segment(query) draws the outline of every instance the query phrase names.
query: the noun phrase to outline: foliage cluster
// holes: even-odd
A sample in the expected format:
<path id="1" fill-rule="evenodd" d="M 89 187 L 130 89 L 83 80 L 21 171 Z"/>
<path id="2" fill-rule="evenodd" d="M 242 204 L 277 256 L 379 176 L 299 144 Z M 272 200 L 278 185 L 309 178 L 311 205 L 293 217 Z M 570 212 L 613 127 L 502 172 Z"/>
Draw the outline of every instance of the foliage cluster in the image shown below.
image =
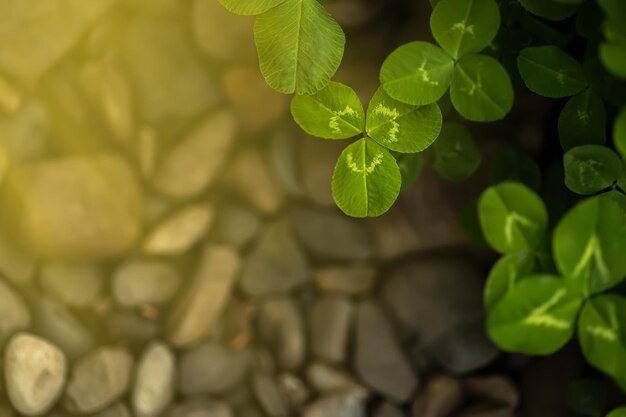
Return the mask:
<path id="1" fill-rule="evenodd" d="M 626 0 L 433 0 L 430 27 L 436 44 L 419 40 L 401 46 L 390 54 L 380 69 L 380 86 L 365 110 L 356 93 L 350 87 L 331 81 L 342 59 L 345 37 L 340 27 L 316 0 L 220 0 L 225 7 L 238 14 L 257 15 L 254 29 L 261 71 L 270 86 L 283 93 L 295 93 L 290 107 L 295 120 L 309 135 L 332 140 L 354 139 L 339 156 L 332 182 L 333 195 L 339 208 L 352 217 L 380 216 L 394 203 L 402 188 L 417 178 L 422 155 L 427 155 L 438 174 L 453 181 L 472 176 L 482 159 L 468 128 L 463 123 L 442 121 L 447 114 L 469 122 L 490 122 L 503 119 L 514 105 L 514 83 L 546 98 L 562 101 L 563 107 L 555 127 L 563 154 L 558 173 L 546 174 L 543 186 L 541 168 L 527 156 L 509 151 L 493 164 L 493 178 L 506 180 L 487 189 L 478 201 L 476 210 L 483 238 L 503 256 L 490 273 L 485 293 L 488 333 L 503 350 L 538 355 L 552 354 L 576 335 L 588 362 L 626 388 L 626 249 Z M 566 196 L 547 191 L 557 174 L 570 193 Z M 611 417 L 626 415 L 626 409 L 615 410 Z"/>

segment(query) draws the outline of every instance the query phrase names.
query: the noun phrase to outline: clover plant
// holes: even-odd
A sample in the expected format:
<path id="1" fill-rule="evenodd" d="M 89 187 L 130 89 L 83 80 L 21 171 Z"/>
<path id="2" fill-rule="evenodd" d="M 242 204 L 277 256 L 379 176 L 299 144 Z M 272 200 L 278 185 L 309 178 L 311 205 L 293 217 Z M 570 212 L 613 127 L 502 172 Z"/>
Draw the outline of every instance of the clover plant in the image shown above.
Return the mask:
<path id="1" fill-rule="evenodd" d="M 270 87 L 292 95 L 291 112 L 297 124 L 310 135 L 329 140 L 348 140 L 336 166 L 332 182 L 333 196 L 339 208 L 352 217 L 380 216 L 389 209 L 403 189 L 417 178 L 425 158 L 439 175 L 454 182 L 473 175 L 482 159 L 467 125 L 471 122 L 492 122 L 505 118 L 514 105 L 514 85 L 551 100 L 561 109 L 554 131 L 554 144 L 562 149 L 562 160 L 544 173 L 533 159 L 512 149 L 500 153 L 492 162 L 490 178 L 493 183 L 467 211 L 463 221 L 471 226 L 472 215 L 477 218 L 483 239 L 503 257 L 493 267 L 484 290 L 488 333 L 495 343 L 506 351 L 548 356 L 576 337 L 588 362 L 615 380 L 617 384 L 626 390 L 626 299 L 623 295 L 626 265 L 626 0 L 431 0 L 430 26 L 435 43 L 417 39 L 399 47 L 386 58 L 380 70 L 380 86 L 365 108 L 351 87 L 331 81 L 342 59 L 345 37 L 340 27 L 316 0 L 219 0 L 227 8 L 235 13 L 258 16 L 254 29 L 261 71 Z M 610 417 L 626 416 L 625 407 L 611 412 Z M 584 400 L 576 397 L 575 408 L 586 410 Z M 588 415 L 596 415 L 600 406 L 589 407 Z M 564 186 L 557 191 L 546 191 L 555 184 Z"/>

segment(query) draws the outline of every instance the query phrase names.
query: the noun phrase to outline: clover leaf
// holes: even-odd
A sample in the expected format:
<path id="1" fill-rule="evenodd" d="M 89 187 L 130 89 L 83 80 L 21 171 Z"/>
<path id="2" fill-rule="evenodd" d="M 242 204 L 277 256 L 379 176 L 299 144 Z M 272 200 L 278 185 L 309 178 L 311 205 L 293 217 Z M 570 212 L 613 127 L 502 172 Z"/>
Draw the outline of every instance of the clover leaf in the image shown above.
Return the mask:
<path id="1" fill-rule="evenodd" d="M 484 298 L 485 308 L 489 311 L 518 284 L 521 279 L 527 277 L 535 270 L 536 264 L 534 257 L 528 252 L 523 251 L 509 254 L 501 258 L 493 267 L 487 279 L 484 292 Z"/>
<path id="2" fill-rule="evenodd" d="M 626 374 L 626 329 L 624 325 L 626 321 L 626 298 L 614 295 L 602 295 L 588 300 L 583 308 L 578 325 L 578 335 L 583 353 L 589 363 L 606 373 L 618 379 L 623 379 Z"/>
<path id="3" fill-rule="evenodd" d="M 414 153 L 410 154 L 400 154 L 396 156 L 396 159 L 401 172 L 402 179 L 402 183 L 401 190 L 409 186 L 416 181 L 420 174 L 423 166 L 421 153 Z"/>
<path id="4" fill-rule="evenodd" d="M 553 239 L 553 252 L 558 270 L 566 278 L 577 282 L 585 295 L 595 294 L 606 290 L 616 285 L 626 277 L 626 224 L 623 213 L 619 205 L 611 198 L 593 197 L 580 203 L 567 213 L 556 227 Z"/>
<path id="5" fill-rule="evenodd" d="M 415 105 L 424 105 L 436 102 L 444 95 L 450 85 L 454 70 L 454 60 L 439 47 L 428 42 L 416 41 L 401 46 L 391 53 L 383 63 L 380 74 L 380 80 L 385 90 L 392 98 L 405 103 Z"/>
<path id="6" fill-rule="evenodd" d="M 255 39 L 259 56 L 260 69 L 268 84 L 277 91 L 285 93 L 312 94 L 324 88 L 338 68 L 343 55 L 345 40 L 345 36 L 340 26 L 316 0 L 289 0 L 281 3 L 257 17 L 254 28 Z"/>
<path id="7" fill-rule="evenodd" d="M 369 104 L 367 114 L 366 131 L 369 136 L 381 145 L 392 150 L 403 153 L 410 153 L 421 152 L 432 144 L 438 136 L 442 125 L 442 116 L 437 104 L 433 103 L 423 106 L 417 106 L 403 103 L 391 98 L 382 87 L 377 90 Z"/>
<path id="8" fill-rule="evenodd" d="M 480 222 L 487 242 L 497 251 L 504 254 L 522 251 L 528 251 L 537 248 L 545 234 L 548 221 L 547 211 L 541 199 L 532 191 L 520 183 L 510 182 L 505 182 L 489 188 L 481 196 L 479 202 L 479 212 Z"/>
<path id="9" fill-rule="evenodd" d="M 549 0 L 519 0 L 520 4 L 527 10 L 536 15 L 550 20 L 559 21 L 571 16 L 576 12 L 578 3 L 568 4 L 561 1 Z"/>
<path id="10" fill-rule="evenodd" d="M 575 330 L 575 321 L 583 300 L 578 293 L 568 286 L 567 282 L 557 277 L 547 275 L 527 276 L 508 292 L 493 308 L 488 315 L 487 326 L 489 335 L 502 350 L 537 355 L 545 355 L 553 353 L 565 345 L 571 338 Z"/>
<path id="11" fill-rule="evenodd" d="M 479 52 L 490 44 L 495 37 L 500 26 L 500 9 L 494 0 L 441 0 L 434 9 L 431 15 L 430 24 L 433 35 L 441 47 L 455 59 L 470 53 Z"/>
<path id="12" fill-rule="evenodd" d="M 388 210 L 398 197 L 402 182 L 401 172 L 395 159 L 389 151 L 370 138 L 364 137 L 346 148 L 338 159 L 332 179 L 332 191 L 335 202 L 344 213 L 354 217 L 372 217 L 381 215 Z"/>
<path id="13" fill-rule="evenodd" d="M 455 181 L 464 179 L 470 177 L 477 169 L 481 161 L 481 155 L 473 140 L 471 133 L 466 127 L 461 124 L 452 122 L 443 125 L 440 135 L 430 148 L 430 155 L 433 167 L 438 174 L 444 178 Z"/>
<path id="14" fill-rule="evenodd" d="M 537 94 L 547 97 L 556 98 L 572 96 L 582 91 L 588 84 L 582 67 L 579 62 L 555 46 L 528 47 L 521 51 L 518 57 L 518 68 L 521 76 L 528 88 Z"/>
<path id="15" fill-rule="evenodd" d="M 499 152 L 495 155 L 492 161 L 489 174 L 490 181 L 493 183 L 498 183 L 507 181 L 520 182 L 533 190 L 539 192 L 542 182 L 542 175 L 539 166 L 535 160 L 525 153 L 519 151 L 507 149 Z"/>
<path id="16" fill-rule="evenodd" d="M 491 57 L 477 54 L 463 56 L 457 63 L 450 91 L 452 103 L 459 114 L 468 120 L 482 122 L 502 119 L 512 108 L 514 95 L 511 81 L 508 74 L 500 62 Z"/>
<path id="17" fill-rule="evenodd" d="M 619 408 L 614 410 L 610 412 L 607 416 L 608 417 L 626 417 L 626 407 L 621 407 Z"/>
<path id="18" fill-rule="evenodd" d="M 331 81 L 325 88 L 312 95 L 295 95 L 291 103 L 291 112 L 295 120 L 302 129 L 309 134 L 318 137 L 328 139 L 346 139 L 364 132 L 365 117 L 362 105 L 358 96 L 350 87 Z"/>
<path id="19" fill-rule="evenodd" d="M 622 168 L 622 164 L 620 159 L 616 153 L 607 147 L 596 145 L 586 145 L 572 148 L 564 155 L 565 183 L 570 190 L 582 195 L 591 195 L 609 187 L 615 183 L 621 174 Z"/>
<path id="20" fill-rule="evenodd" d="M 604 103 L 600 97 L 590 89 L 586 89 L 571 98 L 565 106 L 560 115 L 558 122 L 559 137 L 562 148 L 566 151 L 576 146 L 593 144 L 600 145 L 604 144 L 606 140 L 606 112 Z"/>

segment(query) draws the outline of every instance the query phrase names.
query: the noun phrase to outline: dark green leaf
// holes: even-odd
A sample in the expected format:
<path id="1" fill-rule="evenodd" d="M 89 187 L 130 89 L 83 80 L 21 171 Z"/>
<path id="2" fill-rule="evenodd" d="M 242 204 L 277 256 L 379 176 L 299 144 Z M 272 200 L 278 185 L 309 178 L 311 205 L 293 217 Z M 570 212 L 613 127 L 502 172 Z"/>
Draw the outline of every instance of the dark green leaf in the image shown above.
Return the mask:
<path id="1" fill-rule="evenodd" d="M 522 49 L 518 58 L 518 69 L 527 87 L 532 91 L 542 96 L 555 98 L 572 96 L 580 92 L 588 85 L 581 65 L 573 58 L 556 47 L 552 46 L 542 46 Z"/>
<path id="2" fill-rule="evenodd" d="M 345 139 L 363 133 L 365 121 L 364 111 L 358 96 L 350 87 L 331 81 L 325 88 L 312 95 L 295 95 L 291 103 L 291 112 L 295 120 L 304 131 L 311 135 L 328 139 Z"/>
<path id="3" fill-rule="evenodd" d="M 608 198 L 593 197 L 580 203 L 567 213 L 555 229 L 553 241 L 553 251 L 558 270 L 566 278 L 577 281 L 585 294 L 589 295 L 607 290 L 622 281 L 626 274 L 626 224 L 622 211 L 616 202 Z"/>
<path id="4" fill-rule="evenodd" d="M 608 396 L 607 392 L 604 386 L 600 381 L 585 379 L 580 379 L 572 382 L 569 387 L 568 392 L 568 405 L 570 410 L 578 415 L 590 417 L 602 417 L 607 402 Z"/>
<path id="5" fill-rule="evenodd" d="M 613 139 L 615 147 L 622 156 L 622 157 L 626 157 L 626 107 L 621 109 L 615 121 L 613 133 Z"/>
<path id="6" fill-rule="evenodd" d="M 499 347 L 506 351 L 537 355 L 546 355 L 554 353 L 566 344 L 571 338 L 574 332 L 575 321 L 582 302 L 580 296 L 567 286 L 565 281 L 551 276 L 533 276 L 524 278 L 489 312 L 487 324 L 489 335 Z"/>
<path id="7" fill-rule="evenodd" d="M 576 12 L 578 6 L 576 5 L 560 3 L 554 0 L 519 0 L 523 7 L 530 12 L 538 16 L 551 20 L 560 21 L 572 15 Z"/>
<path id="8" fill-rule="evenodd" d="M 482 195 L 479 202 L 479 214 L 483 232 L 490 246 L 501 253 L 509 253 L 532 250 L 538 247 L 546 231 L 548 219 L 546 209 L 540 198 L 532 191 L 522 184 L 511 182 L 505 182 L 489 188 Z"/>
<path id="9" fill-rule="evenodd" d="M 493 267 L 489 275 L 485 286 L 484 297 L 484 301 L 487 312 L 491 309 L 517 285 L 520 280 L 534 272 L 535 266 L 535 261 L 532 255 L 527 252 L 518 252 L 509 254 L 501 258 Z"/>
<path id="10" fill-rule="evenodd" d="M 342 59 L 345 41 L 345 36 L 340 26 L 326 11 L 317 0 L 288 0 L 258 16 L 254 28 L 255 39 L 257 46 L 261 71 L 270 86 L 280 92 L 285 93 L 312 94 L 324 88 L 337 70 Z"/>
<path id="11" fill-rule="evenodd" d="M 606 139 L 606 112 L 604 104 L 601 98 L 589 88 L 570 99 L 559 116 L 558 126 L 560 142 L 565 151 L 577 146 L 594 144 L 601 145 L 605 143 Z"/>
<path id="12" fill-rule="evenodd" d="M 421 172 L 423 164 L 422 161 L 422 153 L 414 153 L 412 154 L 399 154 L 396 158 L 401 172 L 402 180 L 402 189 L 406 188 L 415 182 L 418 178 Z"/>
<path id="13" fill-rule="evenodd" d="M 626 417 L 626 407 L 621 407 L 610 412 L 607 416 L 608 417 Z"/>
<path id="14" fill-rule="evenodd" d="M 392 150 L 403 153 L 413 153 L 420 152 L 427 148 L 435 141 L 441 129 L 442 121 L 442 115 L 436 103 L 423 106 L 416 106 L 400 102 L 390 97 L 381 86 L 375 94 L 368 107 L 366 128 L 367 134 L 381 145 Z"/>
<path id="15" fill-rule="evenodd" d="M 496 59 L 483 55 L 473 54 L 465 56 L 459 60 L 456 66 L 450 92 L 453 105 L 459 114 L 468 120 L 481 122 L 498 120 L 504 118 L 511 109 L 513 104 L 514 95 L 511 81 L 506 71 Z"/>
<path id="16" fill-rule="evenodd" d="M 349 146 L 343 151 L 336 165 L 332 181 L 332 190 L 334 199 L 339 208 L 348 215 L 355 217 L 373 217 L 381 215 L 388 210 L 398 197 L 402 183 L 401 172 L 395 159 L 389 151 L 368 138 L 363 138 Z"/>
<path id="17" fill-rule="evenodd" d="M 454 70 L 454 60 L 440 48 L 430 43 L 418 41 L 403 45 L 390 54 L 383 64 L 380 75 L 380 79 L 386 92 L 393 98 L 402 102 L 414 105 L 424 105 L 436 102 L 444 95 L 450 85 Z"/>
<path id="18" fill-rule="evenodd" d="M 430 24 L 433 35 L 439 44 L 455 59 L 470 53 L 479 52 L 490 44 L 495 37 L 500 26 L 500 14 L 498 6 L 494 0 L 441 0 L 434 9 L 430 20 Z"/>
<path id="19" fill-rule="evenodd" d="M 620 175 L 622 167 L 621 162 L 617 154 L 607 147 L 596 145 L 586 145 L 570 149 L 564 156 L 565 179 L 565 183 L 570 190 L 582 195 L 589 195 L 594 194 L 613 185 Z"/>
<path id="20" fill-rule="evenodd" d="M 602 295 L 591 299 L 586 302 L 581 314 L 578 327 L 578 334 L 583 353 L 589 363 L 606 373 L 618 379 L 626 377 L 626 329 L 624 325 L 626 321 L 626 299 L 613 295 Z"/>

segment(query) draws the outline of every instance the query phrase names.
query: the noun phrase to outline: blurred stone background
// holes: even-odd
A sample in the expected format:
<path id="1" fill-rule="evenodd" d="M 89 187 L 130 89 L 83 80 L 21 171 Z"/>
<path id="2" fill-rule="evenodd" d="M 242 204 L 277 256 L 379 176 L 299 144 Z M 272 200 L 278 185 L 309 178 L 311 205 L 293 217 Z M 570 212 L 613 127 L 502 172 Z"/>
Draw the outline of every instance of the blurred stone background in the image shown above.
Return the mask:
<path id="1" fill-rule="evenodd" d="M 462 211 L 477 189 L 468 183 L 454 184 L 437 178 L 426 165 L 419 182 L 406 191 L 389 214 L 374 220 L 351 220 L 339 212 L 331 201 L 330 182 L 335 160 L 346 143 L 309 138 L 289 119 L 289 99 L 268 89 L 258 71 L 252 33 L 253 19 L 229 14 L 214 0 L 3 0 L 0 4 L 0 342 L 3 356 L 0 366 L 0 416 L 34 415 L 124 417 L 362 417 L 506 417 L 517 415 L 520 389 L 525 399 L 521 412 L 532 417 L 563 415 L 564 387 L 581 366 L 576 352 L 567 351 L 554 359 L 532 362 L 520 357 L 500 355 L 483 334 L 482 322 L 482 286 L 491 256 L 470 246 L 458 222 Z M 394 47 L 408 40 L 427 37 L 428 1 L 339 0 L 326 5 L 348 32 L 346 56 L 336 79 L 354 86 L 366 103 L 377 86 L 379 64 Z M 489 147 L 491 132 L 480 146 Z"/>

